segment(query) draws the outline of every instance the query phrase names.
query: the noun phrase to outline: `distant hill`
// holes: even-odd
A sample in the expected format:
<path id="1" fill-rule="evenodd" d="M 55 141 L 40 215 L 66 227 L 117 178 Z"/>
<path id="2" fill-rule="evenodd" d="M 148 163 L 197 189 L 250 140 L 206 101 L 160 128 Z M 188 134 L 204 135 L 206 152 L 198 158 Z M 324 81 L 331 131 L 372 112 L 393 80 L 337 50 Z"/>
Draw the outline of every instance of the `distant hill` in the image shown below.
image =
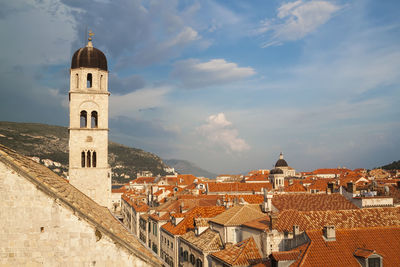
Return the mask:
<path id="1" fill-rule="evenodd" d="M 198 177 L 205 177 L 214 179 L 217 175 L 201 168 L 190 162 L 185 160 L 171 159 L 165 160 L 164 158 L 164 162 L 168 165 L 174 168 L 178 173 L 185 174 L 192 174 Z"/>
<path id="2" fill-rule="evenodd" d="M 379 168 L 381 168 L 387 170 L 400 169 L 400 160 L 398 161 L 393 161 L 392 163 L 385 165 Z"/>
<path id="3" fill-rule="evenodd" d="M 37 157 L 43 165 L 45 165 L 60 175 L 65 177 L 68 172 L 68 128 L 43 124 L 33 123 L 0 122 L 0 143 L 26 156 L 33 157 Z M 136 173 L 140 171 L 147 170 L 151 171 L 154 175 L 166 175 L 164 168 L 168 167 L 158 156 L 140 149 L 128 147 L 109 141 L 109 163 L 112 168 L 113 176 L 113 182 L 126 182 L 132 179 L 136 178 Z"/>

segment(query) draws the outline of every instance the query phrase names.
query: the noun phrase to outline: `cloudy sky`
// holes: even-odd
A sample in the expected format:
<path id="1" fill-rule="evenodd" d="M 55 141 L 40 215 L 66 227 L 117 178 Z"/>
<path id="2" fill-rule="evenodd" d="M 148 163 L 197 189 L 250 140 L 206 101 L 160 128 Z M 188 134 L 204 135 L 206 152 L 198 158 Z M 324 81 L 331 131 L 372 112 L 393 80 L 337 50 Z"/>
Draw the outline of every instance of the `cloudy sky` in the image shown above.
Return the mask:
<path id="1" fill-rule="evenodd" d="M 1 39 L 0 62 L 0 120 L 68 125 L 68 99 L 70 62 L 73 52 L 86 44 L 85 30 L 90 29 L 95 33 L 93 44 L 107 55 L 110 73 L 110 138 L 114 141 L 155 153 L 164 158 L 185 159 L 216 173 L 236 173 L 261 168 L 271 168 L 282 150 L 289 164 L 298 170 L 343 166 L 371 168 L 400 159 L 400 15 L 400 1 L 359 0 L 355 1 L 327 0 L 263 0 L 241 1 L 185 0 L 181 1 L 91 0 L 14 0 L 0 2 L 0 33 Z"/>

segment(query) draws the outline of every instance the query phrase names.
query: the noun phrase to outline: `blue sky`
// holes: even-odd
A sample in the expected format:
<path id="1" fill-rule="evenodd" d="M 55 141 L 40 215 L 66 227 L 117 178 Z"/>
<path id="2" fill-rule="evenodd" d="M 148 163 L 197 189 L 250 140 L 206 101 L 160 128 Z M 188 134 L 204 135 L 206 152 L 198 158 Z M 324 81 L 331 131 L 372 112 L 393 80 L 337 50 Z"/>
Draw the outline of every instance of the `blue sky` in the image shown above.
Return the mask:
<path id="1" fill-rule="evenodd" d="M 400 159 L 400 107 L 400 1 L 371 1 L 305 1 L 208 1 L 62 0 L 19 0 L 0 2 L 0 32 L 1 36 L 0 67 L 0 120 L 68 125 L 68 99 L 70 62 L 73 52 L 86 44 L 85 30 L 90 29 L 95 33 L 93 44 L 107 55 L 110 73 L 110 138 L 114 141 L 155 153 L 163 158 L 185 159 L 216 173 L 236 173 L 261 168 L 271 168 L 282 150 L 289 164 L 298 170 L 309 170 L 325 167 L 371 168 Z"/>

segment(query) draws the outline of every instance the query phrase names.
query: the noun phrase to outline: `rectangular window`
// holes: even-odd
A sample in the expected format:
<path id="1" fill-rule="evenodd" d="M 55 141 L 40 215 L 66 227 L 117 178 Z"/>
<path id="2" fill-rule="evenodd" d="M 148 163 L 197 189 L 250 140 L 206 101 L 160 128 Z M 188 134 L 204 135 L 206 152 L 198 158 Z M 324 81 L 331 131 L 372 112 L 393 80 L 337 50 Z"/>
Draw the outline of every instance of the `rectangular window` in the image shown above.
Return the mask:
<path id="1" fill-rule="evenodd" d="M 155 223 L 153 223 L 153 233 L 156 237 L 157 235 L 157 224 Z"/>
<path id="2" fill-rule="evenodd" d="M 158 253 L 158 249 L 156 244 L 154 242 L 152 245 L 152 250 L 156 253 Z"/>
<path id="3" fill-rule="evenodd" d="M 380 267 L 380 258 L 369 258 L 368 261 L 368 267 Z"/>

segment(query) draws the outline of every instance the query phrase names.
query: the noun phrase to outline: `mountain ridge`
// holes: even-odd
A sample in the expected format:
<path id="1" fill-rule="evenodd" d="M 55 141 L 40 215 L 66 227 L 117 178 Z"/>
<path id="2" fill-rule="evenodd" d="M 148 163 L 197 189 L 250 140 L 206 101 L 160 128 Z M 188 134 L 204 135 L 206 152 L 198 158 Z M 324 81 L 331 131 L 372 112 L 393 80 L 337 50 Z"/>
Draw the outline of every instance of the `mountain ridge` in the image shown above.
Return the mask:
<path id="1" fill-rule="evenodd" d="M 216 174 L 208 171 L 201 168 L 197 166 L 193 163 L 189 161 L 185 160 L 175 159 L 163 159 L 166 164 L 174 168 L 178 172 L 184 174 L 192 174 L 196 176 L 197 177 L 205 177 L 213 179 L 218 175 Z"/>
<path id="2" fill-rule="evenodd" d="M 67 127 L 50 125 L 38 123 L 25 123 L 0 121 L 0 143 L 14 150 L 23 155 L 27 156 L 51 169 L 60 175 L 66 177 L 68 173 L 68 144 L 69 136 Z M 109 153 L 108 158 L 113 174 L 113 183 L 125 183 L 132 179 L 135 179 L 137 172 L 148 170 L 155 175 L 166 175 L 165 168 L 170 167 L 163 162 L 161 158 L 154 154 L 137 148 L 132 148 L 109 140 Z"/>

